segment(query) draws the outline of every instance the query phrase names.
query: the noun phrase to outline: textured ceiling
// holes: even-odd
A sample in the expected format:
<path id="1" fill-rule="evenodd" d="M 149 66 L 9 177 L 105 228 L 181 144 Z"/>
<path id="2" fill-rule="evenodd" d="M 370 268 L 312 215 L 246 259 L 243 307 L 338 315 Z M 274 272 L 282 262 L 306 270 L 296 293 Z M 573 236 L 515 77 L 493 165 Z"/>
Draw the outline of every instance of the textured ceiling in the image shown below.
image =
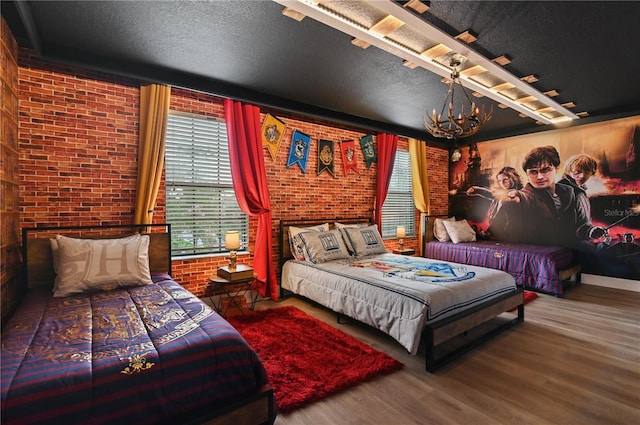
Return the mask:
<path id="1" fill-rule="evenodd" d="M 44 1 L 2 2 L 2 13 L 22 47 L 32 47 L 45 59 L 136 78 L 196 89 L 252 102 L 270 108 L 295 111 L 377 131 L 392 132 L 438 143 L 422 128 L 425 111 L 441 106 L 446 90 L 440 76 L 421 68 L 410 69 L 398 58 L 375 47 L 361 49 L 351 43 L 352 37 L 307 17 L 299 22 L 283 15 L 283 7 L 275 2 L 265 1 Z M 534 74 L 539 80 L 531 84 L 539 91 L 557 90 L 559 94 L 554 100 L 560 103 L 574 102 L 573 113 L 588 111 L 588 117 L 576 121 L 582 123 L 638 113 L 640 109 L 640 84 L 634 83 L 640 69 L 640 33 L 634 29 L 640 15 L 640 1 L 612 2 L 431 1 L 429 10 L 419 16 L 452 36 L 470 29 L 479 39 L 469 47 L 490 59 L 507 54 L 512 62 L 503 68 L 518 77 Z M 532 118 L 521 118 L 515 110 L 498 108 L 495 101 L 483 97 L 479 102 L 494 110 L 493 118 L 476 134 L 463 143 L 553 128 L 539 125 Z M 393 36 L 408 42 L 420 38 L 409 30 L 398 30 Z M 360 2 L 342 2 L 358 9 Z"/>

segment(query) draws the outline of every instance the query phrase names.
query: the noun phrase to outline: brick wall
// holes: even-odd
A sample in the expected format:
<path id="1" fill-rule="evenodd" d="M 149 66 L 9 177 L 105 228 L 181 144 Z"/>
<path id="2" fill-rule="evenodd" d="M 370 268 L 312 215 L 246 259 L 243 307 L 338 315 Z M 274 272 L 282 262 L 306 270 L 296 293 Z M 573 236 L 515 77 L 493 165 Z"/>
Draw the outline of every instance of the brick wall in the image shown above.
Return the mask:
<path id="1" fill-rule="evenodd" d="M 22 225 L 129 224 L 133 219 L 137 167 L 136 163 L 139 113 L 139 82 L 40 61 L 29 51 L 22 51 L 19 62 L 20 108 L 19 134 L 20 144 L 20 200 Z M 275 162 L 265 148 L 265 160 L 273 217 L 273 263 L 277 264 L 279 219 L 371 216 L 375 189 L 376 163 L 368 171 L 358 148 L 358 174 L 351 172 L 344 177 L 341 158 L 337 155 L 334 178 L 326 172 L 316 176 L 317 143 L 312 144 L 306 174 L 298 166 L 286 167 L 292 131 L 298 130 L 316 139 L 321 138 L 335 141 L 336 153 L 341 140 L 356 140 L 369 133 L 364 130 L 277 111 L 263 110 L 286 122 L 287 129 Z M 221 265 L 227 262 L 226 257 L 216 257 L 174 261 L 173 274 L 176 280 L 197 295 L 202 295 L 207 285 L 207 278 Z M 432 212 L 447 214 L 448 152 L 438 148 L 428 148 Z M 170 109 L 223 118 L 222 99 L 211 95 L 173 88 Z M 165 191 L 162 185 L 153 222 L 162 222 L 165 217 Z M 416 239 L 405 240 L 405 247 L 416 248 Z M 407 139 L 400 137 L 400 149 L 407 149 Z M 251 257 L 240 256 L 239 261 L 250 265 Z M 250 222 L 250 234 L 256 225 L 253 218 Z M 389 248 L 395 247 L 396 240 L 387 242 Z M 254 242 L 250 239 L 250 252 Z"/>
<path id="2" fill-rule="evenodd" d="M 139 96 L 139 83 L 42 63 L 29 54 L 21 54 L 19 62 L 19 79 L 20 115 L 19 126 L 21 185 L 20 189 L 21 221 L 23 226 L 42 224 L 61 226 L 107 224 L 127 224 L 132 222 L 136 188 Z"/>
<path id="3" fill-rule="evenodd" d="M 21 267 L 19 201 L 19 175 L 18 112 L 18 45 L 4 20 L 0 18 L 0 96 L 1 100 L 0 107 L 0 302 L 1 324 L 5 325 L 5 320 L 16 307 L 25 289 L 20 277 Z"/>
<path id="4" fill-rule="evenodd" d="M 430 200 L 431 214 L 436 215 L 448 214 L 448 207 L 449 169 L 448 165 L 449 157 L 448 151 L 439 148 L 427 147 L 428 168 L 429 174 L 428 174 L 430 189 Z"/>

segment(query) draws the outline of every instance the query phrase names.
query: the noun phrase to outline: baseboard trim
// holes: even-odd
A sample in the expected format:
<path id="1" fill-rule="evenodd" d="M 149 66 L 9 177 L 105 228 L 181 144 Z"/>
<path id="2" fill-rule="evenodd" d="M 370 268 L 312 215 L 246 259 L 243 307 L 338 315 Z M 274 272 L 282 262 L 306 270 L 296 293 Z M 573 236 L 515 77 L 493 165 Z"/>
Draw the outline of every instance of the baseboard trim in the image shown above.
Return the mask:
<path id="1" fill-rule="evenodd" d="M 581 283 L 586 284 L 611 288 L 631 291 L 636 292 L 640 292 L 640 281 L 636 280 L 624 279 L 605 276 L 587 274 L 583 273 L 581 275 Z"/>

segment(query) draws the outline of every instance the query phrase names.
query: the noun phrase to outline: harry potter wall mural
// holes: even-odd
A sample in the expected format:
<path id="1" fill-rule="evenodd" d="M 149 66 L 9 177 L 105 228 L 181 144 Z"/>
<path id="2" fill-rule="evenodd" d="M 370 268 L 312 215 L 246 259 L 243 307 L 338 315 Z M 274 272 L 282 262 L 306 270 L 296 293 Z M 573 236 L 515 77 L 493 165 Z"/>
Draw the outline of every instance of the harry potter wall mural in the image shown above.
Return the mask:
<path id="1" fill-rule="evenodd" d="M 475 227 L 479 238 L 526 243 L 565 246 L 572 248 L 585 273 L 630 279 L 640 279 L 640 116 L 485 142 L 463 148 L 461 160 L 450 164 L 450 214 L 466 219 Z"/>

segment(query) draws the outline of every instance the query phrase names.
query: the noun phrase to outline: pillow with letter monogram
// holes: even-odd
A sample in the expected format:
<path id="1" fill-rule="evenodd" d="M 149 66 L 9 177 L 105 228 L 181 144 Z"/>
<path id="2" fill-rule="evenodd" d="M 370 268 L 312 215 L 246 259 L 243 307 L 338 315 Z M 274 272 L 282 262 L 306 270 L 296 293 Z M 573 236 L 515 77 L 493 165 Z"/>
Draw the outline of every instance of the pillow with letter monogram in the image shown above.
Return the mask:
<path id="1" fill-rule="evenodd" d="M 342 234 L 347 248 L 350 253 L 351 253 L 355 252 L 348 238 L 344 229 L 349 228 L 360 228 L 367 227 L 371 224 L 367 223 L 344 224 L 337 222 L 335 222 L 335 227 L 339 229 L 340 230 Z"/>
<path id="2" fill-rule="evenodd" d="M 149 236 L 137 234 L 128 237 L 115 239 L 78 239 L 57 235 L 56 240 L 58 246 L 57 263 L 57 272 L 53 292 L 53 297 L 63 297 L 80 293 L 110 290 L 122 287 L 146 285 L 152 283 L 150 275 L 148 252 L 149 242 Z"/>
<path id="3" fill-rule="evenodd" d="M 289 230 L 289 237 L 290 251 L 294 258 L 300 261 L 305 261 L 304 245 L 299 236 L 300 233 L 305 232 L 323 232 L 329 230 L 329 223 L 324 223 L 316 226 L 300 227 L 290 226 L 288 232 Z"/>
<path id="4" fill-rule="evenodd" d="M 323 232 L 303 232 L 298 234 L 304 246 L 305 259 L 314 263 L 320 263 L 332 260 L 349 258 L 350 257 L 339 229 L 332 230 Z"/>
<path id="5" fill-rule="evenodd" d="M 385 253 L 387 251 L 380 234 L 376 225 L 370 225 L 370 226 L 359 228 L 347 228 L 343 229 L 347 237 L 353 248 L 355 256 L 360 257 L 368 255 Z"/>

